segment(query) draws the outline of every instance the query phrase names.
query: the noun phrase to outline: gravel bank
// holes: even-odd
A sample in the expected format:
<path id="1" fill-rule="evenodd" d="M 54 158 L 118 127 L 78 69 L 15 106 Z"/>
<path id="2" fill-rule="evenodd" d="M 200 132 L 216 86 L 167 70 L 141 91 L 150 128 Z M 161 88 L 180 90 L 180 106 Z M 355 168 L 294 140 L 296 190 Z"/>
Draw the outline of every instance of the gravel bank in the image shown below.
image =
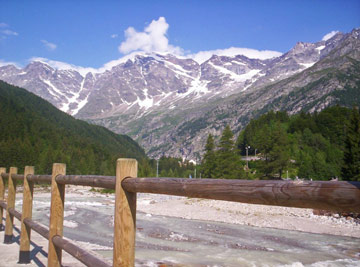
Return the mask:
<path id="1" fill-rule="evenodd" d="M 356 223 L 353 219 L 337 218 L 313 215 L 313 209 L 306 209 L 272 206 L 238 203 L 224 201 L 177 197 L 146 194 L 139 194 L 137 208 L 137 210 L 151 214 L 178 217 L 189 219 L 205 220 L 262 227 L 301 231 L 313 233 L 338 235 L 355 237 L 360 238 L 360 224 Z"/>

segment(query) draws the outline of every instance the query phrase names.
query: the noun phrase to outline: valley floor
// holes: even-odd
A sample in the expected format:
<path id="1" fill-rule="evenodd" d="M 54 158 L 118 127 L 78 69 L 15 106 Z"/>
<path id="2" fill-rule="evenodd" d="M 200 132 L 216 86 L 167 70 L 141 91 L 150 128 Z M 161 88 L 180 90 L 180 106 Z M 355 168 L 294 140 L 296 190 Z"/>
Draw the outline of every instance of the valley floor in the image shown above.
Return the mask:
<path id="1" fill-rule="evenodd" d="M 291 230 L 313 233 L 347 236 L 360 238 L 360 223 L 356 222 L 353 218 L 338 218 L 314 215 L 312 209 L 293 208 L 263 205 L 239 203 L 226 201 L 212 200 L 153 194 L 147 194 L 139 193 L 137 196 L 137 211 L 143 212 L 147 214 L 175 217 L 198 220 L 212 221 L 253 226 Z M 90 187 L 78 187 L 68 186 L 67 193 L 75 196 L 78 194 L 86 198 L 95 196 L 99 193 L 90 192 Z M 109 194 L 109 199 L 112 203 L 114 200 L 113 196 Z"/>
<path id="2" fill-rule="evenodd" d="M 273 228 L 298 231 L 321 234 L 326 234 L 346 236 L 360 238 L 360 223 L 358 223 L 352 218 L 338 218 L 313 215 L 313 210 L 309 209 L 293 208 L 261 205 L 238 203 L 225 201 L 166 196 L 159 196 L 147 194 L 142 194 L 138 201 L 137 210 L 150 214 L 167 216 L 171 216 L 189 219 L 204 220 L 261 227 Z"/>
<path id="3" fill-rule="evenodd" d="M 309 209 L 290 208 L 282 207 L 247 204 L 173 196 L 146 194 L 138 194 L 137 209 L 144 216 L 155 220 L 156 215 L 183 218 L 196 220 L 221 222 L 265 228 L 272 228 L 301 231 L 302 232 L 346 236 L 360 238 L 360 224 L 351 218 L 337 218 L 313 215 L 313 211 Z M 108 209 L 112 209 L 114 202 L 114 194 L 102 194 L 90 191 L 91 187 L 83 187 L 67 186 L 65 200 L 79 198 L 90 205 L 94 199 L 98 199 L 108 207 Z M 0 231 L 0 266 L 22 266 L 24 265 L 17 265 L 19 246 L 19 233 L 14 231 L 17 242 L 10 245 L 3 244 L 3 239 L 4 231 Z M 47 240 L 32 231 L 33 248 L 32 249 L 33 259 L 32 264 L 26 266 L 46 266 Z M 50 199 L 50 193 L 48 188 L 36 189 L 34 193 L 34 199 L 45 199 L 48 203 Z M 83 266 L 79 263 L 64 252 L 64 264 L 70 266 Z M 23 195 L 20 193 L 16 196 L 17 202 L 17 210 L 21 211 L 20 204 Z M 73 226 L 66 224 L 66 218 L 63 226 L 73 228 Z M 359 256 L 352 256 L 356 258 L 360 256 L 360 250 L 354 253 Z M 71 215 L 68 210 L 66 213 L 65 217 Z M 19 222 L 15 219 L 16 224 L 19 229 Z M 95 249 L 90 246 L 83 248 L 90 249 Z M 357 242 L 355 238 L 353 242 Z"/>

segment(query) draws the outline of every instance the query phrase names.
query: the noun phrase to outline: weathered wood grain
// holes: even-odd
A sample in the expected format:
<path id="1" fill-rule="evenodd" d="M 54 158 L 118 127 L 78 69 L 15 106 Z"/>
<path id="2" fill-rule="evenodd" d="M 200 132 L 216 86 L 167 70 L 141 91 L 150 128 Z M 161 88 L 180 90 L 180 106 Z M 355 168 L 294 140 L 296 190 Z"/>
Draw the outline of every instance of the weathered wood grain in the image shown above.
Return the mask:
<path id="1" fill-rule="evenodd" d="M 1 173 L 2 178 L 7 179 L 9 178 L 9 173 Z"/>
<path id="2" fill-rule="evenodd" d="M 115 189 L 115 176 L 101 176 L 81 175 L 59 175 L 56 179 L 56 181 L 60 184 L 66 184 L 79 185 L 97 187 L 105 188 L 110 189 Z"/>
<path id="3" fill-rule="evenodd" d="M 20 221 L 21 221 L 21 213 L 16 210 L 14 209 L 16 208 L 9 208 L 8 210 L 11 215 L 16 218 Z"/>
<path id="4" fill-rule="evenodd" d="M 13 180 L 23 180 L 24 179 L 24 175 L 20 174 L 13 174 L 12 177 Z"/>
<path id="5" fill-rule="evenodd" d="M 48 258 L 48 267 L 61 267 L 62 252 L 61 248 L 57 248 L 53 243 L 52 238 L 57 235 L 63 237 L 63 230 L 64 208 L 65 185 L 56 183 L 56 177 L 59 175 L 66 175 L 66 165 L 59 163 L 54 163 L 52 171 L 51 196 L 49 235 Z"/>
<path id="6" fill-rule="evenodd" d="M 12 243 L 13 235 L 13 223 L 14 217 L 8 210 L 15 207 L 16 187 L 16 183 L 12 178 L 12 174 L 17 174 L 18 170 L 16 167 L 10 167 L 8 182 L 8 191 L 7 204 L 6 221 L 5 230 L 4 243 L 7 244 Z"/>
<path id="7" fill-rule="evenodd" d="M 36 222 L 31 219 L 27 218 L 25 218 L 24 221 L 25 224 L 33 230 L 38 233 L 42 236 L 48 240 L 49 238 L 49 229 L 48 229 L 45 227 Z"/>
<path id="8" fill-rule="evenodd" d="M 3 207 L 1 208 L 6 209 L 7 207 L 7 205 L 5 201 L 4 200 L 0 200 L 0 207 Z"/>
<path id="9" fill-rule="evenodd" d="M 106 262 L 98 258 L 89 252 L 83 249 L 69 241 L 57 235 L 53 237 L 53 242 L 55 246 L 64 250 L 84 264 L 89 267 L 109 267 L 112 265 L 110 265 Z"/>
<path id="10" fill-rule="evenodd" d="M 291 207 L 321 209 L 335 211 L 354 212 L 360 212 L 360 182 L 349 182 L 339 181 L 335 182 L 315 181 L 273 181 L 231 180 L 209 179 L 193 179 L 171 178 L 127 178 L 122 181 L 122 185 L 125 190 L 132 192 L 152 193 L 172 195 L 202 198 L 240 202 L 254 204 L 259 204 Z"/>
<path id="11" fill-rule="evenodd" d="M 30 263 L 30 248 L 31 228 L 25 225 L 24 220 L 26 218 L 32 219 L 33 196 L 33 182 L 28 181 L 27 176 L 34 174 L 34 166 L 25 166 L 24 172 L 23 195 L 22 215 L 21 220 L 20 246 L 19 259 L 19 263 L 23 263 L 25 264 Z"/>
<path id="12" fill-rule="evenodd" d="M 114 266 L 120 266 L 127 267 L 134 266 L 135 258 L 135 243 L 136 221 L 136 192 L 128 192 L 122 188 L 122 180 L 129 176 L 133 177 L 137 177 L 137 161 L 134 159 L 117 159 L 116 176 L 116 194 L 115 198 L 114 231 L 113 265 Z"/>
<path id="13" fill-rule="evenodd" d="M 52 180 L 52 175 L 28 175 L 27 178 L 29 182 L 42 182 L 51 184 Z"/>
<path id="14" fill-rule="evenodd" d="M 6 173 L 6 168 L 0 168 L 0 201 L 4 201 L 5 193 L 5 186 L 4 179 L 1 174 L 4 173 Z M 0 206 L 0 231 L 2 231 L 4 230 L 4 226 L 2 222 L 3 220 L 3 208 L 4 207 Z"/>

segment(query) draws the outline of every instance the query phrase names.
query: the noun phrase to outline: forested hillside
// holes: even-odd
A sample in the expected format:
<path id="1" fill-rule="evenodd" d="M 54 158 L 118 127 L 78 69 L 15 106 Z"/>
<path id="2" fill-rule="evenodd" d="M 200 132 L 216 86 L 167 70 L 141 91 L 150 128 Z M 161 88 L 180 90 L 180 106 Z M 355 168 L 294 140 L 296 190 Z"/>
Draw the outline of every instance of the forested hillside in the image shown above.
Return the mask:
<path id="1" fill-rule="evenodd" d="M 21 169 L 26 165 L 35 166 L 36 173 L 51 174 L 52 163 L 56 162 L 67 163 L 67 174 L 94 174 L 111 175 L 115 174 L 115 162 L 117 158 L 124 157 L 135 158 L 141 162 L 147 161 L 144 151 L 139 145 L 128 136 L 115 134 L 103 127 L 92 125 L 80 120 L 75 119 L 69 115 L 60 111 L 43 99 L 21 88 L 10 85 L 0 80 L 0 167 L 6 167 L 15 166 Z"/>
<path id="2" fill-rule="evenodd" d="M 240 134 L 236 141 L 233 138 L 229 126 L 225 129 L 216 148 L 213 136 L 209 136 L 204 157 L 202 163 L 202 170 L 207 177 L 220 178 L 253 178 L 268 179 L 290 177 L 297 177 L 318 180 L 328 180 L 335 177 L 346 180 L 360 180 L 360 117 L 358 108 L 351 109 L 338 106 L 334 106 L 323 110 L 319 113 L 302 113 L 290 116 L 285 112 L 269 112 L 256 119 L 252 120 Z M 244 168 L 245 163 L 240 161 L 240 157 L 246 155 L 246 147 L 250 156 L 254 156 L 256 152 L 259 160 L 249 161 L 249 169 Z M 232 165 L 224 165 L 224 158 L 232 159 Z M 224 139 L 229 145 L 224 149 Z M 245 170 L 244 173 L 239 167 Z"/>

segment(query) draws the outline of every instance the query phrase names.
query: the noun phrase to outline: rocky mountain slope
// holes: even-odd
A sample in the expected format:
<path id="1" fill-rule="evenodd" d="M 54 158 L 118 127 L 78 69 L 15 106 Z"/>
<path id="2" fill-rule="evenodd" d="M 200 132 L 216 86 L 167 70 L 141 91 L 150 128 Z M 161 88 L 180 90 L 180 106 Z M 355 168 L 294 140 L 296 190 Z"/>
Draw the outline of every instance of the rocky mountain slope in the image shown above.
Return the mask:
<path id="1" fill-rule="evenodd" d="M 336 103 L 346 104 L 359 103 L 359 54 L 360 30 L 356 29 L 347 34 L 339 33 L 327 40 L 314 43 L 298 43 L 288 52 L 279 57 L 265 60 L 251 59 L 241 55 L 230 57 L 214 55 L 208 60 L 200 64 L 192 59 L 166 54 L 138 54 L 106 71 L 81 73 L 75 70 L 67 70 L 55 69 L 43 62 L 36 61 L 21 69 L 11 65 L 0 67 L 0 79 L 25 88 L 46 99 L 62 110 L 77 117 L 103 125 L 116 132 L 129 134 L 140 142 L 151 156 L 167 155 L 197 158 L 202 149 L 208 133 L 219 134 L 226 124 L 230 124 L 233 130 L 237 132 L 252 118 L 270 109 L 280 109 L 295 113 L 301 110 L 316 111 Z"/>

